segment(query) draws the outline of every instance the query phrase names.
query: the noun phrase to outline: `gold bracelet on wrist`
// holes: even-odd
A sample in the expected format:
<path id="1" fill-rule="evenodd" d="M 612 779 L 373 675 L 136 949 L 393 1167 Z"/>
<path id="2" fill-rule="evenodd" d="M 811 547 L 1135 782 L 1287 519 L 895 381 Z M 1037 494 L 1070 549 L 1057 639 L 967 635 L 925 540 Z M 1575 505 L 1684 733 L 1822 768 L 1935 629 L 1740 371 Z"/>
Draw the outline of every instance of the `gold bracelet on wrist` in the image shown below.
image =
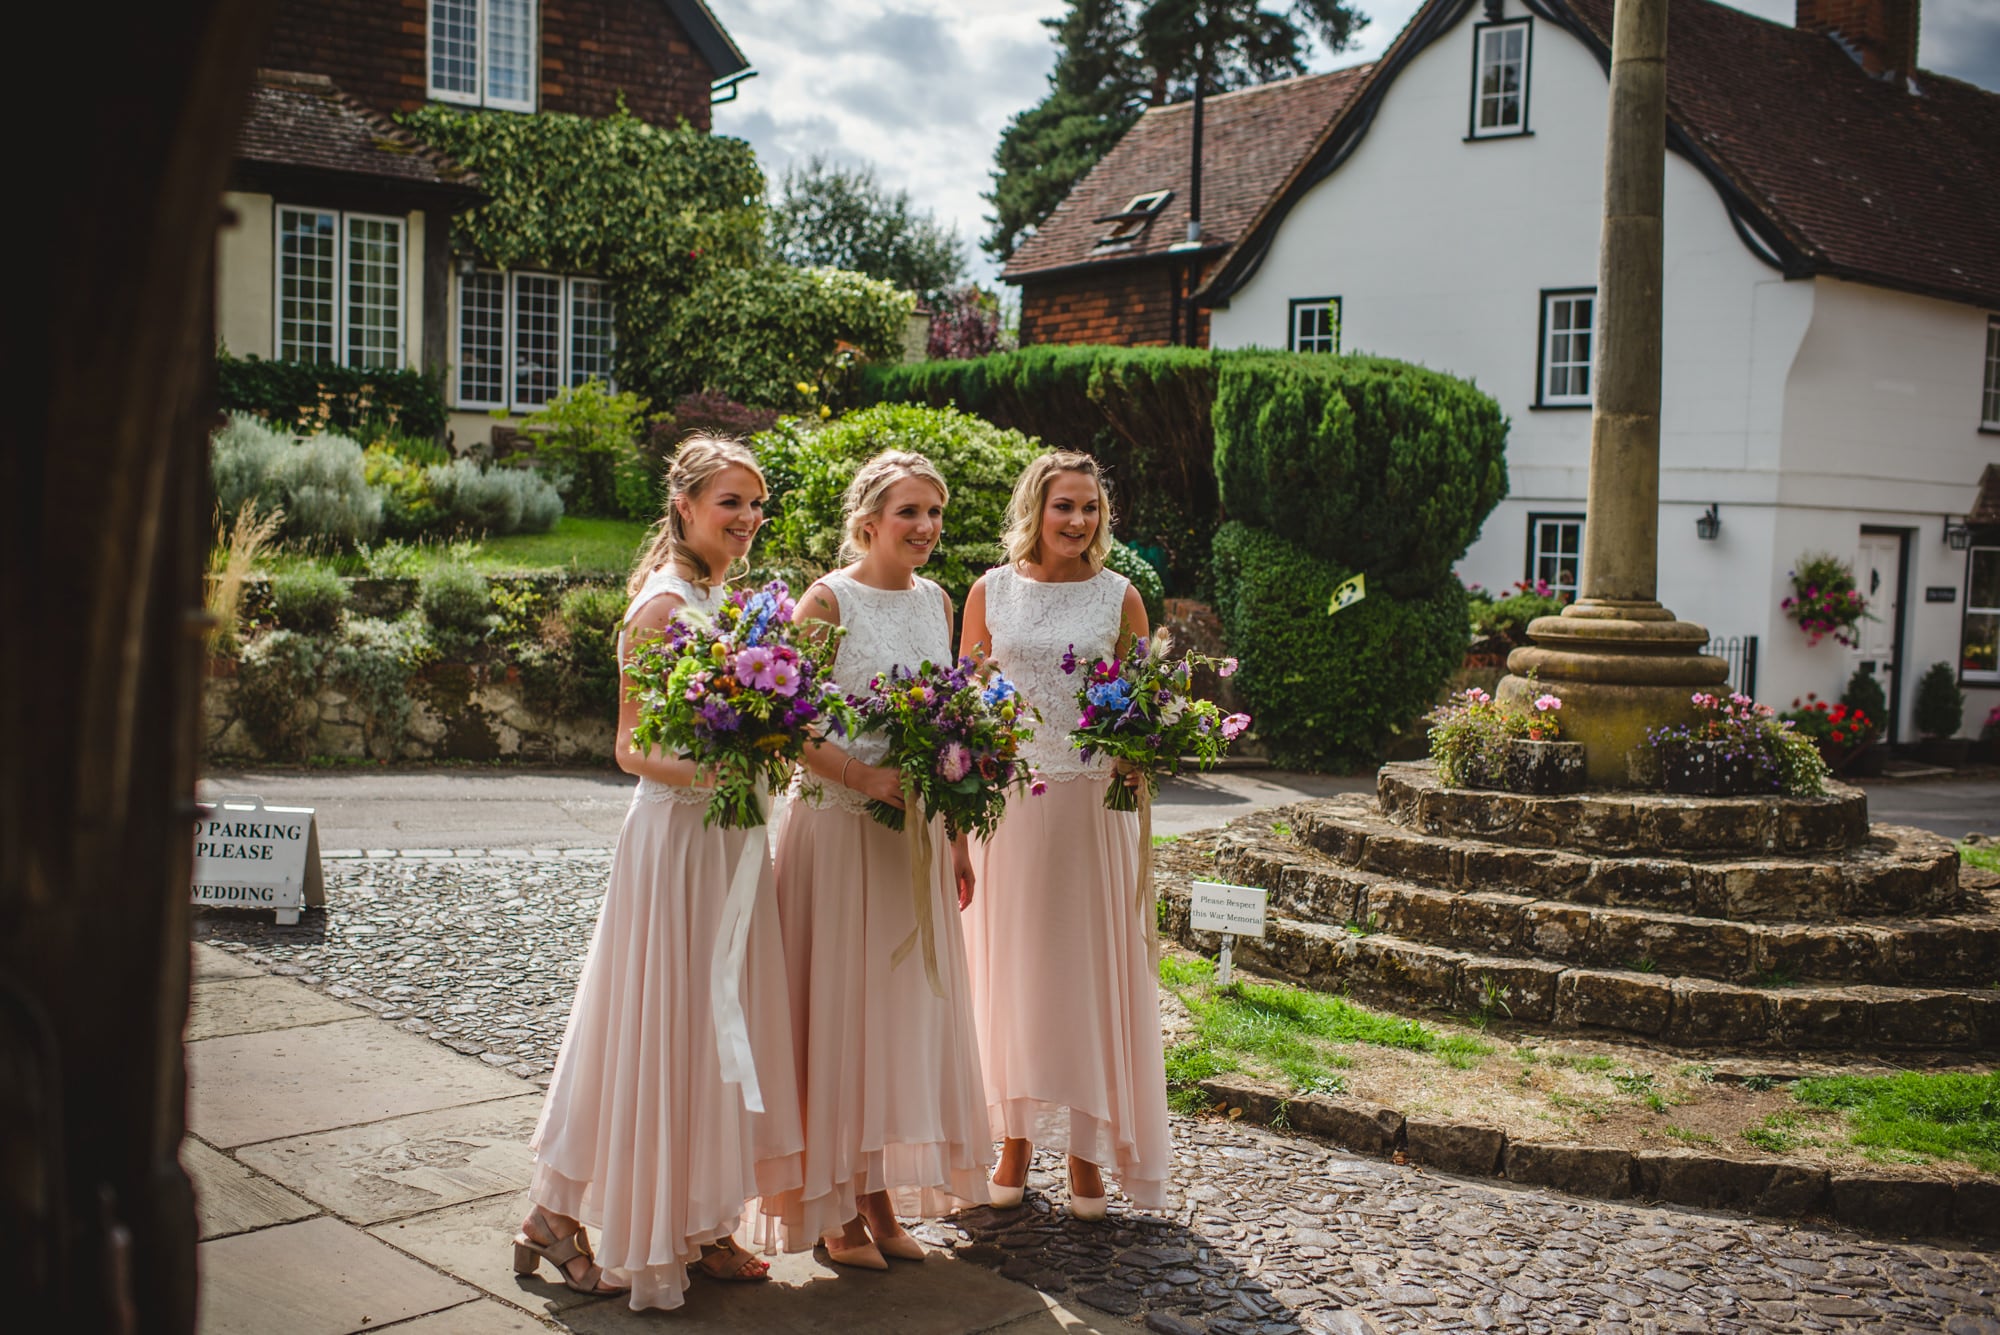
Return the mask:
<path id="1" fill-rule="evenodd" d="M 848 767 L 854 763 L 854 757 L 848 756 L 844 762 L 839 781 L 842 786 L 847 786 L 846 777 Z"/>

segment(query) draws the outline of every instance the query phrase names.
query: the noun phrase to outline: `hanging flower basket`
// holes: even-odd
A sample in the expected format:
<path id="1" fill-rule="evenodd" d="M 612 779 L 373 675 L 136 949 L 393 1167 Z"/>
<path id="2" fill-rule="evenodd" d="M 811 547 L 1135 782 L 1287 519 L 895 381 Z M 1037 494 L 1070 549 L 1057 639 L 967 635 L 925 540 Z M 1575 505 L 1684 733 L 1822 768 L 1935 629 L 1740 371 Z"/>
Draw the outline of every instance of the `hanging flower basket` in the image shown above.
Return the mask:
<path id="1" fill-rule="evenodd" d="M 1829 636 L 1847 647 L 1858 647 L 1858 623 L 1869 616 L 1865 597 L 1859 592 L 1851 565 L 1823 552 L 1803 554 L 1790 576 L 1793 593 L 1781 602 L 1781 610 L 1807 634 L 1810 646 Z"/>

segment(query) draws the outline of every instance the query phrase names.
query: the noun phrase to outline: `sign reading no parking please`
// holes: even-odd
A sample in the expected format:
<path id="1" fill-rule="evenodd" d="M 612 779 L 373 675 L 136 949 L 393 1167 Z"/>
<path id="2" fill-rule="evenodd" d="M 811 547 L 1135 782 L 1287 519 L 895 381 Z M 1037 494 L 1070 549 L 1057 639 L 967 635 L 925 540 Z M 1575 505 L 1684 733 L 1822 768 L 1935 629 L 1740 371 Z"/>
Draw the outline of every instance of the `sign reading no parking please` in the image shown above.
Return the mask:
<path id="1" fill-rule="evenodd" d="M 278 924 L 296 924 L 302 906 L 325 904 L 324 885 L 313 808 L 268 806 L 258 797 L 244 795 L 201 804 L 194 834 L 193 899 L 198 905 L 273 910 Z"/>

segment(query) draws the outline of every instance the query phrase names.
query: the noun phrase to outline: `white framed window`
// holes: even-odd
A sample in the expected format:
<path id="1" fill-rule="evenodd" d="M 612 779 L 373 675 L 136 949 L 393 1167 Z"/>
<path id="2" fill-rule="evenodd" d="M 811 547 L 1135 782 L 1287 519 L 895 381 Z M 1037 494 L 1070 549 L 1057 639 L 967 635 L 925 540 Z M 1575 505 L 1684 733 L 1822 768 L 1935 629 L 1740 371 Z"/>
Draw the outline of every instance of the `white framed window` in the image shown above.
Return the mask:
<path id="1" fill-rule="evenodd" d="M 536 99 L 536 52 L 538 48 L 538 0 L 429 0 L 428 43 L 428 94 L 433 99 L 461 104 L 533 112 Z"/>
<path id="2" fill-rule="evenodd" d="M 1973 547 L 1969 554 L 1966 606 L 1962 629 L 1960 659 L 1960 679 L 1965 682 L 2000 683 L 2000 547 Z"/>
<path id="3" fill-rule="evenodd" d="M 1475 24 L 1474 83 L 1469 138 L 1482 138 L 1525 134 L 1527 130 L 1528 84 L 1532 36 L 1532 20 L 1524 19 L 1507 22 Z"/>
<path id="4" fill-rule="evenodd" d="M 596 278 L 525 271 L 480 270 L 457 277 L 454 400 L 458 408 L 537 411 L 555 398 L 561 389 L 595 379 L 613 387 L 615 307 L 607 283 Z"/>
<path id="5" fill-rule="evenodd" d="M 1302 352 L 1338 353 L 1339 343 L 1341 298 L 1335 297 L 1291 299 L 1287 349 Z"/>
<path id="6" fill-rule="evenodd" d="M 275 211 L 275 342 L 279 360 L 397 370 L 403 365 L 406 250 L 403 219 L 280 204 Z"/>
<path id="7" fill-rule="evenodd" d="M 1592 362 L 1594 350 L 1595 289 L 1545 290 L 1541 295 L 1541 325 L 1537 407 L 1588 406 L 1592 400 Z"/>
<path id="8" fill-rule="evenodd" d="M 1981 425 L 1983 429 L 2000 430 L 2000 315 L 1989 316 L 1986 334 Z"/>
<path id="9" fill-rule="evenodd" d="M 1573 600 L 1579 594 L 1580 582 L 1581 548 L 1585 518 L 1583 514 L 1530 514 L 1527 581 L 1532 586 L 1545 586 L 1553 593 Z"/>

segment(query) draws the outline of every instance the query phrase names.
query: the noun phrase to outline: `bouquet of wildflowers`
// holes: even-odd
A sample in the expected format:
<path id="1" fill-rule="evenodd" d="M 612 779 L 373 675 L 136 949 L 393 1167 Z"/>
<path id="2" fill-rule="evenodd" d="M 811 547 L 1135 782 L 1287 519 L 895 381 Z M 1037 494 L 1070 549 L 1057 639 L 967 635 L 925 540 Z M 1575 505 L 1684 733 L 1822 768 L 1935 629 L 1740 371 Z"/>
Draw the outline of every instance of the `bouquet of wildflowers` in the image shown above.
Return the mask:
<path id="1" fill-rule="evenodd" d="M 946 669 L 924 661 L 914 673 L 899 667 L 871 681 L 869 695 L 854 701 L 862 731 L 879 730 L 888 735 L 889 747 L 885 762 L 902 772 L 906 792 L 921 802 L 925 815 L 943 817 L 950 839 L 969 832 L 988 837 L 997 825 L 1011 791 L 1025 790 L 1038 795 L 1045 787 L 1020 756 L 1023 746 L 1033 735 L 1029 709 L 1010 682 L 997 671 L 982 676 L 974 659 L 962 658 Z M 879 801 L 869 803 L 872 816 L 884 826 L 901 831 L 906 812 Z"/>
<path id="2" fill-rule="evenodd" d="M 758 591 L 735 591 L 710 618 L 686 611 L 677 614 L 661 638 L 640 645 L 624 673 L 639 695 L 639 718 L 632 737 L 644 754 L 656 747 L 691 758 L 715 783 L 704 823 L 739 829 L 762 825 L 767 816 L 756 796 L 760 779 L 772 791 L 787 777 L 816 725 L 840 734 L 852 730 L 854 711 L 832 681 L 830 667 L 837 635 L 818 639 L 794 635 L 791 620 L 794 605 L 784 582 L 774 581 Z"/>
<path id="3" fill-rule="evenodd" d="M 1148 798 L 1157 793 L 1160 773 L 1178 773 L 1184 756 L 1191 756 L 1205 769 L 1220 760 L 1229 743 L 1251 725 L 1248 714 L 1223 715 L 1214 703 L 1191 696 L 1191 679 L 1197 667 L 1211 667 L 1225 679 L 1236 671 L 1237 660 L 1192 655 L 1169 659 L 1164 630 L 1149 643 L 1137 642 L 1125 656 L 1097 660 L 1083 668 L 1071 645 L 1060 663 L 1065 674 L 1083 673 L 1076 698 L 1081 716 L 1070 734 L 1072 744 L 1087 760 L 1099 752 L 1129 762 L 1144 773 Z M 1138 810 L 1137 795 L 1123 782 L 1112 782 L 1105 795 L 1105 805 L 1112 810 Z"/>

